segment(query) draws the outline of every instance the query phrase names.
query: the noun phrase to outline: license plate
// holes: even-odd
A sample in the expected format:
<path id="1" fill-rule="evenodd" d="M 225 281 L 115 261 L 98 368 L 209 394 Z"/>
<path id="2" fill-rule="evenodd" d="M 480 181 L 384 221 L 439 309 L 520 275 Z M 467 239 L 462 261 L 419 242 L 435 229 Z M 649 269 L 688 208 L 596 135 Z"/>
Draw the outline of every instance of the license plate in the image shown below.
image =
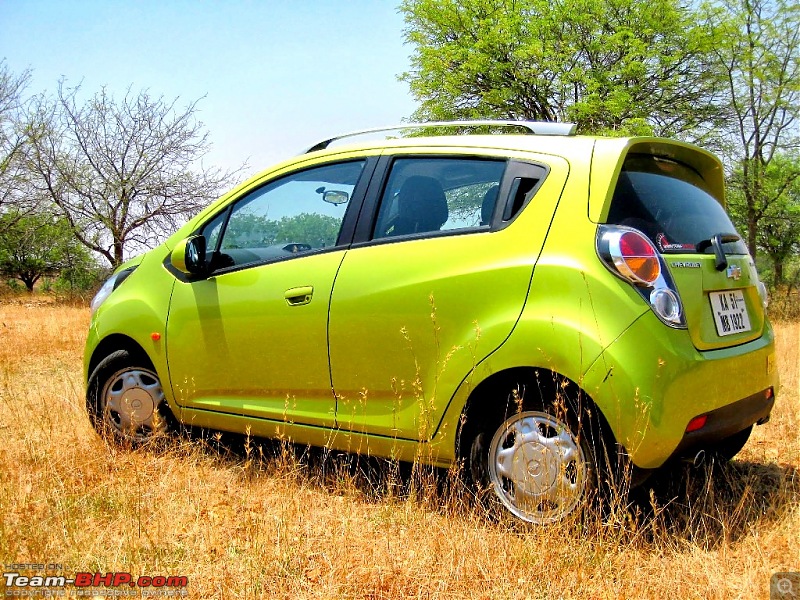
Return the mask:
<path id="1" fill-rule="evenodd" d="M 730 290 L 722 292 L 713 292 L 709 294 L 717 332 L 720 337 L 750 331 L 751 325 L 743 292 L 739 290 Z"/>

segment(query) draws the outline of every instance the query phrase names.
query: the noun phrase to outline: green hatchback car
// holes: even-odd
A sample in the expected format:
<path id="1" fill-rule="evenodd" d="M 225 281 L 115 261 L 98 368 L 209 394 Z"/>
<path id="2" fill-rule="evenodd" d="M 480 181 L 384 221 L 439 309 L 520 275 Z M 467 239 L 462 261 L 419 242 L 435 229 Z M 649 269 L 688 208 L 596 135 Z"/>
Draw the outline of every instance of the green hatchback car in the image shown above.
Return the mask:
<path id="1" fill-rule="evenodd" d="M 696 458 L 709 451 L 730 459 L 743 447 L 754 425 L 768 421 L 777 383 L 772 330 L 765 314 L 766 293 L 746 248 L 724 210 L 723 168 L 712 154 L 686 143 L 655 138 L 578 137 L 570 124 L 480 121 L 400 126 L 415 136 L 357 143 L 336 137 L 247 181 L 202 211 L 160 246 L 122 265 L 96 295 L 85 354 L 88 413 L 97 430 L 116 439 L 143 440 L 185 424 L 446 467 L 456 464 L 520 520 L 550 524 L 585 509 L 588 500 L 624 463 L 638 482 L 672 458 Z M 489 127 L 490 134 L 451 134 L 474 126 Z"/>

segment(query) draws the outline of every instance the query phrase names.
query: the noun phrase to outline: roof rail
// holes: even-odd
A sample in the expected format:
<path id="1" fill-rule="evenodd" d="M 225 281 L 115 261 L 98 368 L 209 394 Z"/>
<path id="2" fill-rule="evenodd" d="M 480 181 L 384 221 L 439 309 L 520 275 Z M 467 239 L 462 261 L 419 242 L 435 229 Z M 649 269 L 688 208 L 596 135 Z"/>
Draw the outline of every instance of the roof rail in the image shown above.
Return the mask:
<path id="1" fill-rule="evenodd" d="M 310 147 L 305 153 L 326 149 L 333 142 L 344 138 L 357 136 L 366 134 L 408 129 L 417 129 L 433 127 L 477 127 L 481 126 L 500 127 L 514 127 L 527 130 L 529 134 L 540 135 L 551 135 L 568 136 L 575 135 L 576 124 L 572 123 L 525 121 L 503 120 L 465 120 L 461 121 L 437 121 L 417 123 L 408 123 L 399 125 L 380 127 L 346 133 L 322 141 Z"/>

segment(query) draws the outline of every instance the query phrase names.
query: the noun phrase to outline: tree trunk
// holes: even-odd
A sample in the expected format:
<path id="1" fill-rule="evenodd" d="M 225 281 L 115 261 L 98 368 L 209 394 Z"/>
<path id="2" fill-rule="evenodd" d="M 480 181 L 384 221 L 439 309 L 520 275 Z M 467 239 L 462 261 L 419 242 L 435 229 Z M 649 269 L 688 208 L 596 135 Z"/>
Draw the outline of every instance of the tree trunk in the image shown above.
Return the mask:
<path id="1" fill-rule="evenodd" d="M 784 274 L 783 263 L 782 259 L 777 259 L 773 262 L 774 268 L 774 281 L 773 283 L 775 287 L 782 285 L 784 281 Z"/>
<path id="2" fill-rule="evenodd" d="M 29 293 L 33 293 L 34 289 L 34 285 L 39 278 L 38 276 L 26 275 L 21 275 L 20 278 L 23 282 L 25 284 L 26 288 Z"/>
<path id="3" fill-rule="evenodd" d="M 758 221 L 755 210 L 753 209 L 752 205 L 748 205 L 747 214 L 747 242 L 748 250 L 752 258 L 755 259 L 756 255 Z"/>
<path id="4" fill-rule="evenodd" d="M 123 262 L 124 258 L 124 245 L 122 241 L 115 239 L 113 244 L 114 258 L 112 268 L 115 269 Z"/>

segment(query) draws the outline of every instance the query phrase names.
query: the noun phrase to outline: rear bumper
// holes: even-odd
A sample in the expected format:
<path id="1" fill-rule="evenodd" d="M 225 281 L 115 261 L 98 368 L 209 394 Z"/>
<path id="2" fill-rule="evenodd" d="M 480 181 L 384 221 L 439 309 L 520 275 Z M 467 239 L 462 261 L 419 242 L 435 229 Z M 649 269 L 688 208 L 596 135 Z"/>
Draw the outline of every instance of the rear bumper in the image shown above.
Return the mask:
<path id="1" fill-rule="evenodd" d="M 775 367 L 773 332 L 767 323 L 759 339 L 727 349 L 701 352 L 694 347 L 687 331 L 664 327 L 653 314 L 645 314 L 607 348 L 584 374 L 584 389 L 593 399 L 604 415 L 618 443 L 622 445 L 636 468 L 656 469 L 676 455 L 684 455 L 732 435 L 768 417 L 775 399 L 767 396 L 766 391 L 777 389 L 778 379 Z M 705 426 L 687 434 L 687 425 L 699 415 L 707 415 Z"/>
<path id="2" fill-rule="evenodd" d="M 694 431 L 687 432 L 674 452 L 672 457 L 679 458 L 696 454 L 699 450 L 713 447 L 716 443 L 744 430 L 753 425 L 766 423 L 769 419 L 770 413 L 774 404 L 774 391 L 771 387 L 736 402 L 697 416 L 705 416 L 707 419 L 704 426 Z"/>

